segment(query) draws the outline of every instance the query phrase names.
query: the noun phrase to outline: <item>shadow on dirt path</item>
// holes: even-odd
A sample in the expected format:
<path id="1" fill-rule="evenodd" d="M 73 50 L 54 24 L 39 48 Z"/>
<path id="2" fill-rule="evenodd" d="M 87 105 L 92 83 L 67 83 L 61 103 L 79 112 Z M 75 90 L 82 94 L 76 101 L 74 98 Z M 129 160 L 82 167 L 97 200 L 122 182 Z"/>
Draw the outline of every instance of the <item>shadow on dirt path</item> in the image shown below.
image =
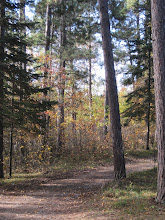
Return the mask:
<path id="1" fill-rule="evenodd" d="M 90 198 L 96 194 L 97 195 L 107 182 L 113 180 L 113 167 L 109 165 L 105 166 L 100 166 L 94 169 L 91 169 L 79 172 L 72 173 L 72 175 L 67 176 L 63 178 L 52 177 L 46 178 L 41 178 L 37 180 L 28 181 L 22 184 L 17 184 L 7 189 L 0 187 L 1 191 L 0 196 L 0 220 L 61 220 L 65 220 L 74 219 L 72 220 L 86 219 L 90 220 L 91 219 L 117 219 L 114 212 L 112 216 L 108 218 L 103 216 L 95 216 L 94 211 L 90 210 L 88 202 L 88 198 Z M 132 161 L 126 165 L 127 173 L 144 170 L 151 169 L 154 165 L 154 161 L 147 159 L 138 159 L 137 161 Z"/>

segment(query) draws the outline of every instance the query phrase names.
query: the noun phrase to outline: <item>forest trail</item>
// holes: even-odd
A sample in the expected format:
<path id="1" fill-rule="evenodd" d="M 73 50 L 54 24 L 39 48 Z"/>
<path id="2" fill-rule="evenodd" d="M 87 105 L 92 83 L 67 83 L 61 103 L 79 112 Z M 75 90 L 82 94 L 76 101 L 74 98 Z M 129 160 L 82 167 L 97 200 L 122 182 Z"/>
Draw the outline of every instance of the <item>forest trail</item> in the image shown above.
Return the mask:
<path id="1" fill-rule="evenodd" d="M 89 199 L 96 194 L 96 196 L 107 182 L 113 180 L 113 166 L 107 165 L 105 166 L 99 166 L 93 169 L 87 169 L 83 171 L 71 172 L 63 176 L 54 176 L 43 178 L 36 179 L 22 183 L 18 183 L 7 188 L 0 186 L 0 220 L 69 220 L 78 220 L 83 219 L 90 220 L 117 219 L 117 213 L 111 213 L 109 217 L 106 217 L 100 213 L 96 214 L 95 210 L 91 209 L 89 203 Z M 154 161 L 150 159 L 133 159 L 126 164 L 127 173 L 145 170 L 150 169 L 154 166 Z"/>

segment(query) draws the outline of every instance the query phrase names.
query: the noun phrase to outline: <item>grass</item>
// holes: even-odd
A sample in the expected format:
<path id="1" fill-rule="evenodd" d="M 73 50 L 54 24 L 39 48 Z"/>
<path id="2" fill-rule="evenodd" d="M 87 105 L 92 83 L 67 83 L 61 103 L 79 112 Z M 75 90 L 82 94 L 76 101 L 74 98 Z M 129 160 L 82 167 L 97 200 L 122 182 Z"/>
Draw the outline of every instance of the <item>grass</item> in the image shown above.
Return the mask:
<path id="1" fill-rule="evenodd" d="M 157 155 L 157 151 L 156 149 L 146 150 L 142 149 L 144 150 L 140 150 L 136 149 L 136 150 L 133 149 L 129 150 L 126 150 L 125 152 L 125 156 L 127 157 L 142 158 L 146 158 L 144 159 L 151 158 L 155 158 L 156 160 Z"/>
<path id="2" fill-rule="evenodd" d="M 118 182 L 113 182 L 108 185 L 100 196 L 99 201 L 103 210 L 107 212 L 113 211 L 119 213 L 120 217 L 119 219 L 156 219 L 165 219 L 165 207 L 156 203 L 154 199 L 156 196 L 156 179 L 157 173 L 156 169 L 146 171 L 133 173 L 129 175 L 128 178 L 122 180 Z"/>
<path id="3" fill-rule="evenodd" d="M 1 180 L 0 178 L 0 185 L 12 184 L 38 178 L 49 175 L 58 174 L 66 173 L 74 170 L 79 171 L 89 168 L 93 168 L 97 166 L 98 165 L 107 163 L 112 163 L 113 160 L 111 152 L 108 151 L 106 156 L 106 160 L 100 157 L 96 159 L 92 158 L 84 160 L 77 160 L 77 158 L 66 157 L 62 158 L 61 159 L 54 162 L 54 165 L 48 166 L 45 167 L 47 168 L 42 168 L 37 170 L 29 171 L 29 173 L 23 172 L 25 173 L 21 173 L 21 170 L 18 170 L 17 173 L 13 173 L 12 178 L 8 178 L 7 174 L 5 178 Z M 129 157 L 140 158 L 149 158 L 153 157 L 156 153 L 156 151 L 154 150 L 148 150 L 150 151 L 142 150 L 126 150 L 126 154 L 125 152 L 126 157 L 131 158 Z"/>
<path id="4" fill-rule="evenodd" d="M 42 173 L 41 172 L 37 172 L 35 173 L 19 173 L 13 174 L 11 178 L 8 178 L 0 179 L 0 185 L 5 185 L 5 186 L 7 185 L 14 184 L 22 182 L 29 180 L 40 178 L 42 175 Z"/>
<path id="5" fill-rule="evenodd" d="M 33 172 L 30 170 L 25 171 L 27 172 L 22 172 L 21 170 L 17 170 L 17 172 L 13 174 L 11 178 L 9 178 L 8 174 L 6 174 L 4 179 L 0 179 L 0 185 L 6 185 L 6 186 L 11 184 L 22 183 L 29 180 L 36 179 L 43 177 L 51 176 L 56 175 L 62 175 L 67 173 L 68 172 L 77 171 L 81 171 L 85 169 L 88 169 L 96 167 L 98 165 L 106 163 L 108 161 L 100 160 L 97 161 L 92 159 L 84 161 L 82 160 L 76 160 L 69 158 L 64 157 L 54 162 L 54 165 L 47 166 L 44 168 L 33 170 Z M 109 163 L 111 159 L 112 161 L 112 156 L 109 160 Z"/>
<path id="6" fill-rule="evenodd" d="M 39 171 L 38 169 L 32 173 L 28 171 L 28 173 L 26 172 L 20 173 L 22 172 L 17 171 L 17 173 L 13 173 L 12 177 L 11 178 L 6 175 L 5 174 L 5 178 L 1 179 L 0 180 L 0 185 L 7 185 L 19 183 L 24 183 L 22 182 L 28 181 L 33 179 L 37 179 L 43 177 L 47 177 L 47 176 L 60 174 L 62 175 L 65 173 L 75 170 L 75 166 L 77 171 L 80 170 L 82 170 L 88 167 L 88 168 L 93 166 L 91 162 L 91 164 L 87 164 L 81 163 L 75 165 L 73 162 L 74 161 L 67 161 L 62 159 L 58 161 L 57 161 L 55 165 L 52 165 L 43 169 L 42 169 Z"/>

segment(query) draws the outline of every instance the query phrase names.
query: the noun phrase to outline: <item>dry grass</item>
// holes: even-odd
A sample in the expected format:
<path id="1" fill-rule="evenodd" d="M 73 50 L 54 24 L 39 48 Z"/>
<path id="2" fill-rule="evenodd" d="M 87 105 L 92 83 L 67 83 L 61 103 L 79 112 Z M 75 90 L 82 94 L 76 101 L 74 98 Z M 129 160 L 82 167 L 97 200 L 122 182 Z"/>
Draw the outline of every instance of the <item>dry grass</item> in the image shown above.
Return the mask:
<path id="1" fill-rule="evenodd" d="M 106 212 L 106 213 L 115 212 L 119 215 L 117 219 L 148 219 L 158 219 L 162 220 L 165 219 L 165 206 L 157 204 L 155 201 L 156 193 L 156 182 L 157 170 L 153 169 L 148 171 L 138 172 L 131 174 L 125 179 L 118 182 L 113 182 L 108 185 L 98 199 L 100 210 Z"/>

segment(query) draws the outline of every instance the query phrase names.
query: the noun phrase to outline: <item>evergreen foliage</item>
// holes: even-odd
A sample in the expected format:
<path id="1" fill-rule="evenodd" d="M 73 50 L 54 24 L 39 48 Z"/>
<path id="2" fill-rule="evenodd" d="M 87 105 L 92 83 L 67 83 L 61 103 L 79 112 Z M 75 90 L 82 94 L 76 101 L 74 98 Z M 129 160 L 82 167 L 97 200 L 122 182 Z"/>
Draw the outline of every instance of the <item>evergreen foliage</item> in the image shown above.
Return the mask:
<path id="1" fill-rule="evenodd" d="M 29 123 L 32 125 L 30 129 L 37 128 L 36 125 L 41 126 L 43 124 L 42 120 L 41 113 L 50 107 L 50 103 L 46 102 L 42 102 L 35 99 L 33 95 L 45 90 L 33 85 L 34 81 L 38 80 L 41 76 L 35 73 L 33 66 L 34 60 L 31 55 L 26 52 L 25 47 L 27 48 L 31 46 L 28 38 L 21 34 L 23 30 L 31 28 L 31 25 L 28 20 L 24 23 L 20 21 L 19 16 L 19 11 L 23 5 L 16 2 L 10 1 L 6 1 L 3 6 L 4 14 L 5 16 L 1 20 L 0 26 L 5 29 L 4 36 L 1 35 L 1 45 L 3 54 L 0 55 L 4 58 L 3 59 L 0 64 L 1 73 L 1 77 L 3 80 L 3 100 L 1 104 L 2 111 L 0 113 L 3 120 L 3 130 L 8 127 L 13 126 L 18 128 L 29 129 Z M 22 64 L 26 64 L 27 68 L 26 69 L 22 68 Z M 0 176 L 3 177 L 3 175 Z"/>
<path id="2" fill-rule="evenodd" d="M 147 121 L 148 115 L 148 106 L 150 106 L 151 115 L 150 120 L 155 121 L 154 98 L 153 82 L 152 59 L 152 50 L 151 27 L 151 8 L 150 1 L 147 0 L 143 1 L 138 0 L 130 1 L 128 0 L 124 1 L 120 1 L 112 0 L 110 5 L 112 21 L 112 26 L 114 29 L 113 38 L 114 36 L 119 44 L 115 44 L 115 50 L 114 48 L 116 62 L 124 64 L 124 68 L 123 68 L 118 72 L 124 74 L 123 81 L 123 85 L 132 87 L 132 91 L 127 95 L 127 99 L 128 107 L 123 114 L 126 119 L 127 117 L 126 124 L 133 118 L 139 120 L 143 120 Z M 120 49 L 122 43 L 125 49 Z"/>

